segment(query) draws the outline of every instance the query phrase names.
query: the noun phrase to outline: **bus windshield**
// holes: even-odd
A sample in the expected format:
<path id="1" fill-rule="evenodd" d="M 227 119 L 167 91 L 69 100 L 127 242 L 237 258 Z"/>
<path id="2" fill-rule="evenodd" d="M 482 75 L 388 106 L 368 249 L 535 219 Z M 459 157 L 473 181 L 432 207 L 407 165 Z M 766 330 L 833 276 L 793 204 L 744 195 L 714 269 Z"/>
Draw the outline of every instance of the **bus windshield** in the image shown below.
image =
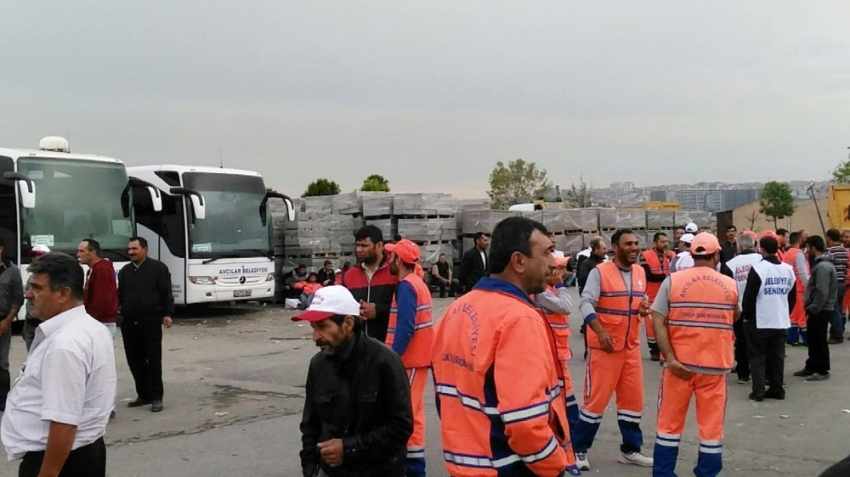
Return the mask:
<path id="1" fill-rule="evenodd" d="M 122 196 L 127 189 L 128 177 L 123 164 L 81 160 L 28 157 L 19 159 L 17 170 L 33 180 L 36 186 L 36 204 L 34 209 L 21 209 L 22 223 L 22 263 L 29 263 L 29 249 L 38 244 L 46 245 L 53 251 L 63 252 L 75 256 L 78 245 L 83 238 L 97 239 L 102 249 L 101 257 L 116 261 L 127 261 L 126 249 L 129 239 L 135 234 L 134 225 L 130 217 L 125 217 L 122 207 Z"/>
<path id="2" fill-rule="evenodd" d="M 187 172 L 182 175 L 184 187 L 200 192 L 204 197 L 206 209 L 206 218 L 189 225 L 189 258 L 254 257 L 271 255 L 271 245 L 268 227 L 263 225 L 259 212 L 260 205 L 266 194 L 265 186 L 262 177 L 233 174 Z"/>

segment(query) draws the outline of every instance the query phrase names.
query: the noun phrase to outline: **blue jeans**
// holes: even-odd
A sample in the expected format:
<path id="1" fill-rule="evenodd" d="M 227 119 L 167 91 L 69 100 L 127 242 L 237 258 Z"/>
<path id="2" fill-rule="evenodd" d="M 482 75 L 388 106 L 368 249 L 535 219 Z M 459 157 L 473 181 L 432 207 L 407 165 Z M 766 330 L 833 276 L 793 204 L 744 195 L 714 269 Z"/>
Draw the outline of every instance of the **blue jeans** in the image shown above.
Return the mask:
<path id="1" fill-rule="evenodd" d="M 843 303 L 846 290 L 844 283 L 837 283 L 837 295 L 834 310 L 832 326 L 830 336 L 834 338 L 843 338 L 845 330 L 845 317 L 843 311 Z"/>

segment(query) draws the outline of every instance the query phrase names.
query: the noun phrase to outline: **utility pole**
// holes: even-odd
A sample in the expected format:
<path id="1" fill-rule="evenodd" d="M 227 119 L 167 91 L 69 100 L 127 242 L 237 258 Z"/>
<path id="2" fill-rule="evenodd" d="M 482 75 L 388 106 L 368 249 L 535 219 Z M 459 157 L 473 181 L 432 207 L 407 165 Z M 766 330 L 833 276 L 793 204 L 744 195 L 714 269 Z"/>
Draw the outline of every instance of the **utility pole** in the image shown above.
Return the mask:
<path id="1" fill-rule="evenodd" d="M 815 182 L 812 182 L 807 190 L 812 198 L 815 205 L 819 220 L 824 236 L 826 235 L 826 231 L 819 207 L 818 202 L 813 189 L 815 185 Z"/>

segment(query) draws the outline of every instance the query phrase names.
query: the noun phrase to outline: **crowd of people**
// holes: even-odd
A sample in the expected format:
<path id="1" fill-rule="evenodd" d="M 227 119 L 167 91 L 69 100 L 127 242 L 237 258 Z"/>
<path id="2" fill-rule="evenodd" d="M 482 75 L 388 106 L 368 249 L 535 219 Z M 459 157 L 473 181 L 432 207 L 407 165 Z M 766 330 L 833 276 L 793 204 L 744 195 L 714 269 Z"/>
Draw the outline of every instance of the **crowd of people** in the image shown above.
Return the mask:
<path id="1" fill-rule="evenodd" d="M 814 382 L 829 379 L 829 345 L 843 342 L 844 306 L 842 297 L 850 236 L 831 229 L 824 238 L 801 231 L 738 232 L 731 225 L 722 244 L 715 235 L 687 223 L 670 240 L 664 232 L 655 234 L 651 248 L 641 251 L 636 233 L 622 229 L 612 235 L 610 256 L 604 239 L 595 236 L 587 250 L 572 258 L 556 252 L 553 238 L 542 224 L 519 216 L 500 221 L 490 237 L 483 234 L 463 257 L 459 289 L 464 292 L 435 324 L 430 289 L 416 271 L 420 248 L 404 238 L 385 245 L 379 229 L 364 227 L 356 235 L 357 264 L 345 272 L 340 285 L 319 288 L 304 312 L 292 319 L 310 322 L 319 351 L 309 365 L 303 421 L 301 459 L 304 476 L 425 476 L 425 438 L 424 397 L 426 374 L 432 372 L 445 468 L 452 477 L 495 475 L 574 476 L 591 469 L 589 454 L 609 402 L 616 393 L 617 420 L 622 439 L 618 461 L 624 464 L 651 467 L 653 476 L 673 476 L 690 400 L 696 399 L 699 444 L 695 476 L 717 476 L 722 468 L 727 373 L 737 373 L 739 382 L 752 384 L 751 400 L 785 399 L 784 366 L 786 346 L 808 346 L 809 360 L 795 375 Z M 653 454 L 644 453 L 644 434 L 641 427 L 644 398 L 643 364 L 640 349 L 643 328 L 652 361 L 662 363 Z M 582 315 L 586 362 L 581 400 L 575 398 L 569 367 L 570 314 Z M 580 288 L 580 303 L 575 307 L 566 287 L 574 280 Z M 844 461 L 822 475 L 839 475 Z M 467 271 L 481 273 L 472 281 Z"/>
<path id="2" fill-rule="evenodd" d="M 106 475 L 106 447 L 103 439 L 108 421 L 115 416 L 117 381 L 113 346 L 119 312 L 123 317 L 122 334 L 126 358 L 134 380 L 137 397 L 127 404 L 130 408 L 148 406 L 153 413 L 163 411 L 162 354 L 162 328 L 172 326 L 173 298 L 169 271 L 163 263 L 147 256 L 148 248 L 145 238 L 133 237 L 128 244 L 129 263 L 117 273 L 109 260 L 101 257 L 100 243 L 93 239 L 82 239 L 75 257 L 50 250 L 44 245 L 34 245 L 30 254 L 29 277 L 25 288 L 19 269 L 7 260 L 0 265 L 0 312 L 4 317 L 0 324 L 0 409 L 3 413 L 0 437 L 10 460 L 21 460 L 18 476 L 23 477 L 50 476 L 84 476 L 101 477 Z M 11 322 L 25 304 L 27 308 L 23 336 L 28 355 L 14 385 L 9 385 L 9 353 L 11 346 Z M 4 245 L 0 239 L 0 257 Z"/>

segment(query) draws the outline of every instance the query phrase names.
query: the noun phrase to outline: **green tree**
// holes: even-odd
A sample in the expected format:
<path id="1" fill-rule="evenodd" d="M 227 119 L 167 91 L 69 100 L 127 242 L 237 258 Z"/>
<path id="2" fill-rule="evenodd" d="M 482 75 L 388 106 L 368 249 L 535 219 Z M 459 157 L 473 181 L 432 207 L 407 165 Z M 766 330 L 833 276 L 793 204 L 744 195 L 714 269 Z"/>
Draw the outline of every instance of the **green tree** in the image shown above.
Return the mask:
<path id="1" fill-rule="evenodd" d="M 543 194 L 545 190 L 553 186 L 547 178 L 545 169 L 539 169 L 534 162 L 527 162 L 520 158 L 509 162 L 506 166 L 502 161 L 498 161 L 491 172 L 489 179 L 490 189 L 487 193 L 491 200 L 493 209 L 506 209 L 515 204 L 531 202 L 533 198 Z"/>
<path id="2" fill-rule="evenodd" d="M 837 183 L 844 184 L 850 183 L 850 157 L 848 157 L 848 160 L 846 160 L 840 164 L 832 171 L 833 181 Z"/>
<path id="3" fill-rule="evenodd" d="M 368 177 L 364 180 L 363 184 L 360 190 L 366 192 L 366 191 L 381 192 L 390 192 L 390 187 L 388 181 L 382 176 L 377 174 L 373 174 Z"/>
<path id="4" fill-rule="evenodd" d="M 771 181 L 765 184 L 761 194 L 759 212 L 772 219 L 776 228 L 778 220 L 793 215 L 795 208 L 793 196 L 790 186 L 786 183 L 782 183 L 775 181 Z"/>
<path id="5" fill-rule="evenodd" d="M 337 183 L 324 178 L 321 178 L 309 184 L 306 190 L 302 195 L 302 197 L 320 196 L 335 195 L 340 193 L 340 188 Z"/>
<path id="6" fill-rule="evenodd" d="M 583 176 L 580 176 L 580 182 L 578 186 L 574 183 L 571 184 L 571 188 L 566 191 L 565 195 L 567 200 L 571 206 L 579 208 L 590 207 L 592 206 L 593 198 L 593 192 L 592 183 L 590 186 L 583 180 Z"/>

